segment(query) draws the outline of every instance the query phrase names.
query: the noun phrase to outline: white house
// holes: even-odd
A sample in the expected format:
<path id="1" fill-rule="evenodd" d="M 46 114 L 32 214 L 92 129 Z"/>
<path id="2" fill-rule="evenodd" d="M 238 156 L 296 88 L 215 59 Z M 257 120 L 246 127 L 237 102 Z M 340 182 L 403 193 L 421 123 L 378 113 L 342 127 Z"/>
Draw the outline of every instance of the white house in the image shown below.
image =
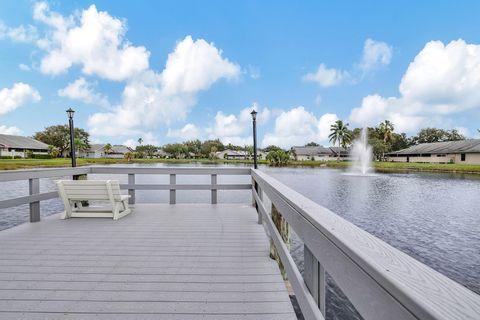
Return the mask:
<path id="1" fill-rule="evenodd" d="M 83 158 L 123 158 L 127 152 L 131 152 L 131 149 L 125 146 L 121 145 L 112 145 L 112 152 L 106 153 L 104 149 L 107 144 L 90 144 L 90 148 L 87 150 L 79 152 L 78 157 Z"/>
<path id="2" fill-rule="evenodd" d="M 404 149 L 398 151 L 392 152 L 387 155 L 387 160 L 394 162 L 406 162 L 429 163 L 447 163 L 480 164 L 480 139 L 473 139 L 469 140 L 453 141 L 420 144 Z"/>
<path id="3" fill-rule="evenodd" d="M 48 154 L 48 145 L 42 142 L 29 137 L 20 136 L 12 135 L 0 134 L 0 157 L 20 157 L 24 158 L 28 152 L 35 154 Z"/>

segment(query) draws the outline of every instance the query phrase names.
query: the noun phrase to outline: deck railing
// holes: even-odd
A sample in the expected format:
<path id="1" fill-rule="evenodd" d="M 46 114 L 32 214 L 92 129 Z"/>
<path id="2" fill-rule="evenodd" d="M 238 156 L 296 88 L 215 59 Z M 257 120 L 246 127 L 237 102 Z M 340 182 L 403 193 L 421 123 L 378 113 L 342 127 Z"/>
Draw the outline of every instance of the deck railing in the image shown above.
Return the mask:
<path id="1" fill-rule="evenodd" d="M 29 181 L 29 195 L 12 199 L 0 200 L 0 209 L 8 208 L 26 204 L 30 204 L 30 222 L 36 222 L 40 221 L 40 201 L 52 199 L 58 197 L 58 191 L 40 193 L 40 178 L 53 178 L 93 174 L 128 175 L 128 183 L 119 185 L 121 189 L 127 189 L 130 196 L 129 203 L 135 204 L 135 190 L 169 190 L 169 204 L 176 204 L 176 190 L 210 190 L 211 194 L 211 204 L 217 204 L 217 190 L 246 190 L 251 189 L 251 183 L 237 184 L 217 184 L 217 177 L 220 175 L 245 175 L 250 176 L 250 168 L 202 167 L 167 167 L 157 168 L 137 167 L 92 166 L 88 167 L 68 168 L 40 169 L 5 171 L 0 171 L 0 182 L 27 180 Z M 140 174 L 157 175 L 169 175 L 169 184 L 135 184 L 135 176 Z M 205 175 L 210 176 L 210 184 L 177 184 L 176 179 L 178 175 Z"/>
<path id="2" fill-rule="evenodd" d="M 130 202 L 135 203 L 135 190 L 169 190 L 169 204 L 176 204 L 176 190 L 211 190 L 211 204 L 217 203 L 217 190 L 252 190 L 253 200 L 259 214 L 259 222 L 264 224 L 276 248 L 303 313 L 306 319 L 325 319 L 325 272 L 329 274 L 365 319 L 456 319 L 461 320 L 480 319 L 480 296 L 430 268 L 298 193 L 261 171 L 248 168 L 187 167 L 164 167 L 160 168 L 134 167 L 93 166 L 89 167 L 6 171 L 0 172 L 0 181 L 29 180 L 29 195 L 0 201 L 0 209 L 26 204 L 30 204 L 30 222 L 40 221 L 40 201 L 59 197 L 56 191 L 40 193 L 39 179 L 89 174 L 128 175 L 128 183 L 120 185 L 131 195 Z M 267 208 L 269 201 L 304 243 L 304 273 L 302 277 Z M 169 184 L 136 184 L 135 177 L 140 174 L 169 175 Z M 252 184 L 217 184 L 218 175 L 251 175 Z M 177 184 L 177 175 L 210 175 L 210 184 Z"/>
<path id="3" fill-rule="evenodd" d="M 252 170 L 252 177 L 257 186 L 253 191 L 257 206 L 276 246 L 303 313 L 307 319 L 324 319 L 318 310 L 325 314 L 325 271 L 329 274 L 352 303 L 364 319 L 391 319 L 480 319 L 480 296 L 393 247 L 284 185 L 260 170 Z M 272 204 L 304 243 L 304 278 L 302 278 L 289 253 L 265 206 L 264 196 L 269 198 Z"/>

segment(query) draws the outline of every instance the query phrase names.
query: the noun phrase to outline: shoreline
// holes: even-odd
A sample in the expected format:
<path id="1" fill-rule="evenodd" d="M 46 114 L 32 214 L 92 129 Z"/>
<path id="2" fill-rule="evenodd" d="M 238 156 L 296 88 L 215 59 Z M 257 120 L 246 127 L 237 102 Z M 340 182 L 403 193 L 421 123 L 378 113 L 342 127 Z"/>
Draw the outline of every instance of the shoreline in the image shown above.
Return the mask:
<path id="1" fill-rule="evenodd" d="M 377 172 L 425 172 L 454 173 L 475 174 L 480 174 L 480 165 L 462 164 L 440 164 L 418 163 L 382 162 L 374 162 L 373 166 Z M 143 164 L 156 163 L 179 164 L 209 164 L 213 165 L 218 164 L 236 164 L 253 165 L 253 161 L 249 160 L 230 160 L 190 159 L 134 159 L 130 161 L 123 159 L 102 158 L 98 159 L 90 158 L 78 158 L 77 161 L 78 166 L 93 165 L 97 164 L 101 165 L 116 164 L 129 164 L 136 163 Z M 72 161 L 68 158 L 58 158 L 56 159 L 0 159 L 0 170 L 13 170 L 33 168 L 58 167 L 69 167 Z M 351 162 L 343 161 L 291 161 L 284 167 L 319 168 L 347 168 Z M 260 160 L 258 164 L 268 165 L 267 160 Z"/>

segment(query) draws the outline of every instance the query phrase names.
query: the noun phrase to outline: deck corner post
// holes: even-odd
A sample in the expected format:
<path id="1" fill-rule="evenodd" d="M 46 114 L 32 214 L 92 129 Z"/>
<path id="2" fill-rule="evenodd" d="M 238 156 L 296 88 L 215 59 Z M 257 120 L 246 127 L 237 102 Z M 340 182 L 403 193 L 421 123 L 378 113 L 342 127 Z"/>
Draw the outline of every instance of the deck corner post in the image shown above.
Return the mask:
<path id="1" fill-rule="evenodd" d="M 287 221 L 283 217 L 280 212 L 276 208 L 272 202 L 271 213 L 272 221 L 279 232 L 282 239 L 289 251 L 290 249 L 290 227 Z M 276 260 L 279 266 L 282 275 L 285 281 L 287 280 L 287 276 L 285 268 L 279 256 L 276 248 L 272 239 L 270 239 L 270 257 Z"/>
<path id="2" fill-rule="evenodd" d="M 305 244 L 304 246 L 304 280 L 307 287 L 318 306 L 320 310 L 324 317 L 326 316 L 326 311 L 325 307 L 326 299 L 326 291 L 325 272 L 324 268 L 321 264 Z"/>
<path id="3" fill-rule="evenodd" d="M 39 200 L 34 202 L 30 202 L 29 206 L 30 222 L 36 222 L 40 221 L 40 204 Z M 29 195 L 32 196 L 40 193 L 40 182 L 38 178 L 32 178 L 30 179 L 29 180 Z"/>
<path id="4" fill-rule="evenodd" d="M 176 174 L 170 174 L 170 183 L 171 187 L 170 192 L 170 199 L 169 203 L 172 204 L 176 204 L 176 191 L 175 187 L 176 183 Z"/>
<path id="5" fill-rule="evenodd" d="M 217 183 L 217 174 L 211 174 L 211 182 L 212 186 L 211 193 L 211 204 L 217 204 L 217 191 L 216 187 Z"/>
<path id="6" fill-rule="evenodd" d="M 128 204 L 135 204 L 135 190 L 134 188 L 132 189 L 128 189 L 128 194 L 130 197 L 128 200 Z M 135 184 L 135 174 L 131 173 L 129 173 L 128 176 L 128 183 L 132 188 Z"/>

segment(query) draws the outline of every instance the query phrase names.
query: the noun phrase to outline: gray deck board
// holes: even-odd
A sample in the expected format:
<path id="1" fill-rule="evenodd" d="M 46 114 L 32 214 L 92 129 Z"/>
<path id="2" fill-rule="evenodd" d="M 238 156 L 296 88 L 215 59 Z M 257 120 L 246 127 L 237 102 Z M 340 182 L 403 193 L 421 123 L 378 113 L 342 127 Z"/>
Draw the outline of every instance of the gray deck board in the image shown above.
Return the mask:
<path id="1" fill-rule="evenodd" d="M 252 207 L 244 205 L 149 205 L 135 205 L 134 213 L 120 220 L 83 218 L 60 220 L 55 216 L 34 224 L 26 224 L 0 232 L 0 319 L 193 319 L 280 319 L 296 319 L 288 294 L 275 262 L 268 257 L 268 241 L 262 226 L 256 224 L 257 216 Z"/>

